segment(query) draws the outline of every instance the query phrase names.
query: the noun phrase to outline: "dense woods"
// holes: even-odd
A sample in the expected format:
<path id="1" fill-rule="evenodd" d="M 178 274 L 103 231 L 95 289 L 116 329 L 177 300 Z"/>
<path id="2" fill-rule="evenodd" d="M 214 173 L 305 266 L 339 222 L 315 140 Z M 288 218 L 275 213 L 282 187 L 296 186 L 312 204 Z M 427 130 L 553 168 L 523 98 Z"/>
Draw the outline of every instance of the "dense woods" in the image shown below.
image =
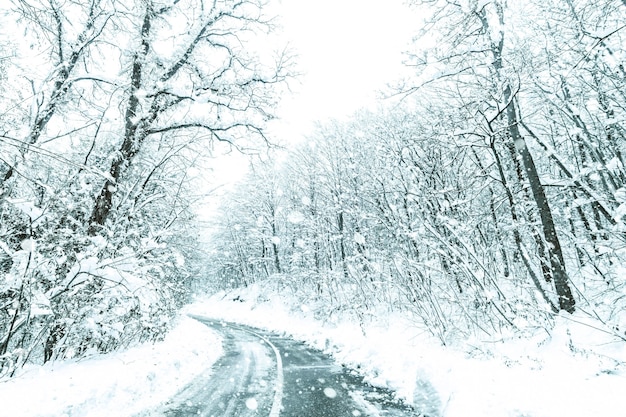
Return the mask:
<path id="1" fill-rule="evenodd" d="M 621 1 L 553 0 L 516 2 L 463 0 L 452 1 L 424 0 L 412 2 L 430 15 L 426 25 L 407 53 L 407 64 L 415 74 L 397 85 L 380 110 L 360 111 L 349 120 L 325 122 L 277 162 L 257 160 L 243 184 L 224 203 L 210 263 L 211 277 L 220 288 L 247 285 L 258 281 L 322 305 L 318 313 L 327 316 L 338 310 L 349 311 L 362 320 L 384 308 L 406 312 L 444 343 L 473 336 L 486 337 L 544 329 L 549 332 L 556 314 L 576 313 L 595 320 L 595 327 L 626 341 L 624 262 L 626 195 L 624 162 L 626 101 L 625 82 L 626 3 Z"/>
<path id="2" fill-rule="evenodd" d="M 271 29 L 261 1 L 132 0 L 12 0 L 2 6 L 0 127 L 0 368 L 5 375 L 28 361 L 37 363 L 113 350 L 139 341 L 159 339 L 167 330 L 169 320 L 187 300 L 201 261 L 192 206 L 204 187 L 197 175 L 207 165 L 214 142 L 222 142 L 237 149 L 265 145 L 264 126 L 272 113 L 280 86 L 287 74 L 287 58 L 270 52 L 259 54 L 247 45 Z"/>
<path id="3" fill-rule="evenodd" d="M 347 120 L 323 121 L 307 137 L 252 161 L 246 177 L 223 198 L 215 219 L 207 255 L 199 241 L 194 212 L 204 182 L 198 174 L 211 165 L 212 150 L 217 142 L 236 150 L 263 149 L 273 140 L 265 133 L 292 65 L 288 53 L 272 53 L 261 39 L 274 28 L 263 0 L 11 0 L 1 6 L 0 51 L 0 142 L 0 375 L 8 375 L 27 362 L 39 363 L 109 351 L 164 336 L 170 320 L 198 287 L 208 291 L 259 284 L 295 294 L 326 318 L 341 310 L 362 321 L 384 309 L 406 313 L 444 344 L 475 336 L 483 338 L 551 330 L 555 316 L 590 318 L 598 329 L 626 342 L 626 250 L 626 50 L 626 0 L 410 0 L 428 17 L 405 57 L 411 75 L 390 87 L 379 108 L 359 111 Z"/>

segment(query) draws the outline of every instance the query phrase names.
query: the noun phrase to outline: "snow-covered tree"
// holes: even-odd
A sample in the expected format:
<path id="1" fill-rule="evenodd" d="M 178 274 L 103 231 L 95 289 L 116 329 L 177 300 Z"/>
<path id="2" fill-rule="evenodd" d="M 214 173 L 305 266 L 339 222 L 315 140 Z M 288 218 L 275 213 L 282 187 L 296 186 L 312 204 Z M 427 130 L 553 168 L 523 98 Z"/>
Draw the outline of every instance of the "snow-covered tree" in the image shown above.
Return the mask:
<path id="1" fill-rule="evenodd" d="M 188 297 L 199 254 L 192 202 L 203 185 L 192 177 L 194 171 L 209 166 L 213 143 L 221 141 L 238 150 L 266 145 L 265 129 L 289 69 L 288 56 L 257 47 L 272 26 L 263 1 L 251 0 L 206 2 L 199 0 L 144 1 L 106 0 L 71 2 L 52 0 L 13 0 L 0 8 L 5 25 L 0 42 L 13 59 L 0 62 L 11 81 L 0 102 L 3 111 L 0 157 L 0 356 L 26 352 L 18 362 L 69 357 L 96 351 L 108 351 L 133 342 L 161 337 L 167 329 L 169 318 Z"/>

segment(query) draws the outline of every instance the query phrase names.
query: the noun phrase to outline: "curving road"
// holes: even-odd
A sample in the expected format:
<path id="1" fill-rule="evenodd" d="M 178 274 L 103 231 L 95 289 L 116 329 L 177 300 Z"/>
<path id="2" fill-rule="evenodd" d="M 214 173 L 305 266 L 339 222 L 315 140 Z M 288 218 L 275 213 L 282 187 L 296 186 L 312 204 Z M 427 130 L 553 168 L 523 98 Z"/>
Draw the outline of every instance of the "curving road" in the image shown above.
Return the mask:
<path id="1" fill-rule="evenodd" d="M 193 416 L 216 417 L 328 417 L 388 416 L 393 417 L 417 416 L 410 408 L 394 401 L 391 392 L 375 388 L 367 384 L 356 374 L 337 364 L 328 356 L 299 342 L 261 330 L 237 324 L 222 322 L 200 317 L 194 318 L 223 334 L 225 355 L 215 363 L 211 376 L 200 377 L 183 390 L 156 414 L 169 417 L 188 417 Z"/>

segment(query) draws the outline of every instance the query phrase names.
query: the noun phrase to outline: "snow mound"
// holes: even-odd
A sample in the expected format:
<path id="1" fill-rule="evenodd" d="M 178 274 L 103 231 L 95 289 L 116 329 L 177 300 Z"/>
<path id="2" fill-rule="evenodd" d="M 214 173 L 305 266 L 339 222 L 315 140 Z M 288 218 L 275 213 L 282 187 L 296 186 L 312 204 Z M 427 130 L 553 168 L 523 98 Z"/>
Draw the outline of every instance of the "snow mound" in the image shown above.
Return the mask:
<path id="1" fill-rule="evenodd" d="M 120 417 L 131 416 L 147 409 L 157 407 L 175 394 L 201 372 L 208 372 L 210 367 L 222 353 L 221 339 L 206 326 L 188 317 L 182 317 L 177 325 L 162 342 L 142 345 L 122 352 L 117 352 L 84 360 L 49 363 L 43 366 L 28 366 L 15 378 L 0 382 L 0 400 L 3 415 L 15 417 Z"/>

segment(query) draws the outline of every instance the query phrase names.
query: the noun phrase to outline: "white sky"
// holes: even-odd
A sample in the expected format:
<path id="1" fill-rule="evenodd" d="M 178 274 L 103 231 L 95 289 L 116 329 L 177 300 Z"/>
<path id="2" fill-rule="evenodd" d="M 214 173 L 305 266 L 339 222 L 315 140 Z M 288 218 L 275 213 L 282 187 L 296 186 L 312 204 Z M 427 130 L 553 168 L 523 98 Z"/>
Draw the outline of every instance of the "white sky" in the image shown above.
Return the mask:
<path id="1" fill-rule="evenodd" d="M 300 136 L 306 132 L 314 121 L 343 117 L 353 113 L 360 108 L 374 103 L 377 91 L 396 79 L 404 68 L 402 64 L 402 56 L 419 24 L 418 15 L 405 5 L 403 0 L 276 0 L 285 34 L 282 40 L 289 43 L 297 52 L 299 69 L 304 74 L 293 84 L 296 95 L 284 99 L 280 113 L 282 119 L 276 128 L 280 136 L 291 135 Z"/>
<path id="2" fill-rule="evenodd" d="M 406 68 L 402 63 L 404 51 L 408 49 L 413 33 L 417 31 L 420 21 L 419 15 L 404 4 L 404 0 L 274 0 L 274 9 L 271 14 L 278 14 L 283 30 L 278 42 L 283 45 L 287 42 L 298 55 L 297 64 L 302 76 L 290 83 L 294 94 L 283 98 L 278 114 L 279 120 L 274 121 L 269 132 L 277 142 L 286 143 L 302 140 L 313 126 L 314 122 L 346 117 L 361 108 L 374 105 L 379 91 L 398 78 Z M 244 174 L 248 158 L 234 153 L 214 158 L 212 164 L 215 183 L 230 185 Z"/>

